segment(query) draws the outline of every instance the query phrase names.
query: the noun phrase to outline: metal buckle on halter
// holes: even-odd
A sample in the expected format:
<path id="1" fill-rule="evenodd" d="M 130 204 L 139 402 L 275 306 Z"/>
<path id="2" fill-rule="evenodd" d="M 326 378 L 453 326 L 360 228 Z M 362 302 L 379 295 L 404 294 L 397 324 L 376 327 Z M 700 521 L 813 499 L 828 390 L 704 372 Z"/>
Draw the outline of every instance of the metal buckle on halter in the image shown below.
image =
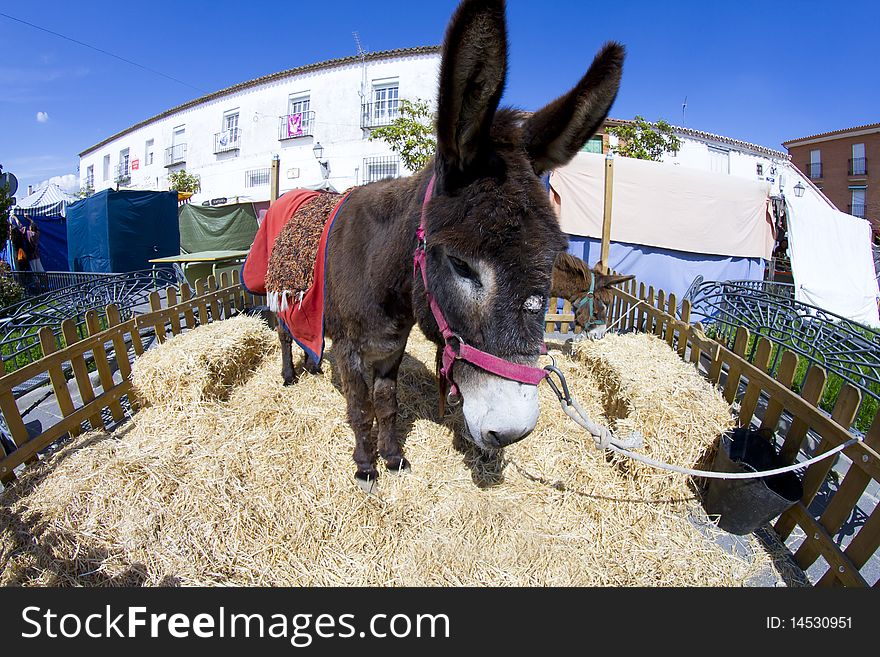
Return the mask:
<path id="1" fill-rule="evenodd" d="M 446 345 L 452 349 L 457 357 L 459 356 L 461 351 L 461 347 L 466 344 L 462 337 L 458 333 L 453 333 L 445 338 Z M 453 341 L 457 342 L 457 346 L 453 344 Z"/>
<path id="2" fill-rule="evenodd" d="M 549 374 L 546 379 L 551 388 L 561 402 L 568 406 L 571 406 L 572 400 L 567 384 L 566 380 L 563 374 L 558 368 L 554 357 L 550 355 L 552 363 L 544 367 L 546 371 L 557 376 L 562 389 L 561 391 Z"/>

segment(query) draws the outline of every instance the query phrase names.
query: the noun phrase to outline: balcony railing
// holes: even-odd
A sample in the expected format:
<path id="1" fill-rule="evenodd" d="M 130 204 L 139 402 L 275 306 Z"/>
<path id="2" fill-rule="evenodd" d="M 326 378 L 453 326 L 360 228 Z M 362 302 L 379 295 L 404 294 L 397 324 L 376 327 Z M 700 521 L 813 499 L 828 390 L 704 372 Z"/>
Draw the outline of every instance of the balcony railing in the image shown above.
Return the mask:
<path id="1" fill-rule="evenodd" d="M 379 127 L 389 125 L 399 117 L 399 109 L 398 100 L 373 103 L 367 103 L 362 105 L 361 120 L 361 128 L 365 129 Z"/>
<path id="2" fill-rule="evenodd" d="M 848 174 L 851 176 L 858 176 L 867 175 L 867 169 L 866 167 L 867 159 L 863 157 L 864 158 L 850 158 L 848 162 L 849 162 Z"/>
<path id="3" fill-rule="evenodd" d="M 364 184 L 388 178 L 396 178 L 400 176 L 400 162 L 399 158 L 392 156 L 382 156 L 378 157 L 365 158 L 363 165 L 363 180 Z"/>
<path id="4" fill-rule="evenodd" d="M 214 134 L 214 154 L 216 154 L 238 150 L 240 149 L 240 129 L 235 128 L 222 131 Z"/>
<path id="5" fill-rule="evenodd" d="M 864 203 L 857 204 L 851 204 L 848 206 L 849 210 L 849 214 L 861 218 L 865 218 L 865 209 L 866 207 Z"/>
<path id="6" fill-rule="evenodd" d="M 307 136 L 313 136 L 314 132 L 315 118 L 315 111 L 309 111 L 279 116 L 279 123 L 278 140 L 294 139 Z"/>
<path id="7" fill-rule="evenodd" d="M 187 147 L 186 143 L 181 143 L 165 149 L 165 166 L 168 167 L 176 164 L 186 162 Z"/>
<path id="8" fill-rule="evenodd" d="M 823 177 L 822 172 L 822 162 L 813 163 L 811 162 L 808 166 L 808 174 L 811 179 L 820 179 Z"/>
<path id="9" fill-rule="evenodd" d="M 114 167 L 114 181 L 119 185 L 128 185 L 131 181 L 131 174 L 129 166 L 121 164 Z"/>

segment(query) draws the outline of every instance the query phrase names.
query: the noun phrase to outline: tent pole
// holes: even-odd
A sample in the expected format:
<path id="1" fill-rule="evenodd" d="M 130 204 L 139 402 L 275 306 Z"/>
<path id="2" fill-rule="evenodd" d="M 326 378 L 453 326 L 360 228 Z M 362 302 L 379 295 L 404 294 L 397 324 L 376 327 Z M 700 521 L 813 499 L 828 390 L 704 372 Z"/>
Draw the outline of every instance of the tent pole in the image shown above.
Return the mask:
<path id="1" fill-rule="evenodd" d="M 601 271 L 607 274 L 609 270 L 608 264 L 610 244 L 612 209 L 612 196 L 614 165 L 613 153 L 609 151 L 605 160 L 604 210 L 602 236 L 600 261 L 599 266 Z"/>
<path id="2" fill-rule="evenodd" d="M 278 154 L 274 154 L 271 164 L 270 185 L 270 202 L 277 200 L 279 191 L 280 159 Z"/>

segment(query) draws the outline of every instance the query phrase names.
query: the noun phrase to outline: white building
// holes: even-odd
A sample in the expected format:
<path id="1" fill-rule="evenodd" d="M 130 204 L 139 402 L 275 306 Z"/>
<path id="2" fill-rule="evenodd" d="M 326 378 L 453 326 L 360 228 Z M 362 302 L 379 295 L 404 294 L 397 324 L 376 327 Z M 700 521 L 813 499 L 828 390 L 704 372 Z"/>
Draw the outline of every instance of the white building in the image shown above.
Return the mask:
<path id="1" fill-rule="evenodd" d="M 182 169 L 199 176 L 202 190 L 191 199 L 198 203 L 216 198 L 262 201 L 269 200 L 272 159 L 277 156 L 280 161 L 280 193 L 292 188 L 317 186 L 325 179 L 339 191 L 370 181 L 408 173 L 384 141 L 369 141 L 370 129 L 389 123 L 397 117 L 400 99 L 423 99 L 435 107 L 440 59 L 440 47 L 430 46 L 363 54 L 299 67 L 247 81 L 177 106 L 119 132 L 80 153 L 81 187 L 98 191 L 106 188 L 168 190 L 168 173 Z M 314 151 L 318 143 L 324 150 L 319 162 Z"/>
<path id="2" fill-rule="evenodd" d="M 787 153 L 739 140 L 689 128 L 674 126 L 670 126 L 675 135 L 681 140 L 681 147 L 677 153 L 664 155 L 661 161 L 670 162 L 685 167 L 716 172 L 754 180 L 766 181 L 770 184 L 772 196 L 777 196 L 787 185 L 803 179 L 803 175 L 793 169 Z M 605 124 L 605 128 L 633 122 L 619 119 L 608 119 Z M 613 146 L 618 142 L 615 136 L 607 136 L 608 143 Z"/>

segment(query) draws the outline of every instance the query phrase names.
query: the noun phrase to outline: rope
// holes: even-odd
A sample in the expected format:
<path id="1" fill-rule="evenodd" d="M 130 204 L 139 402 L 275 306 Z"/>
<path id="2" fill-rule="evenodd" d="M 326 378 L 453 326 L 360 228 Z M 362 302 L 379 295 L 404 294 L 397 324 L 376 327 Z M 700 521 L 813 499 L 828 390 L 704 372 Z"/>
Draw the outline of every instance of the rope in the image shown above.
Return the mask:
<path id="1" fill-rule="evenodd" d="M 721 479 L 750 479 L 763 478 L 804 468 L 830 457 L 854 444 L 862 441 L 862 437 L 855 437 L 840 445 L 820 455 L 799 463 L 766 471 L 735 473 L 699 470 L 668 464 L 634 452 L 630 450 L 643 446 L 643 436 L 635 431 L 624 439 L 616 437 L 608 427 L 594 423 L 580 405 L 572 398 L 566 399 L 557 392 L 563 410 L 568 416 L 592 435 L 598 449 L 608 449 L 656 468 L 698 477 Z"/>

